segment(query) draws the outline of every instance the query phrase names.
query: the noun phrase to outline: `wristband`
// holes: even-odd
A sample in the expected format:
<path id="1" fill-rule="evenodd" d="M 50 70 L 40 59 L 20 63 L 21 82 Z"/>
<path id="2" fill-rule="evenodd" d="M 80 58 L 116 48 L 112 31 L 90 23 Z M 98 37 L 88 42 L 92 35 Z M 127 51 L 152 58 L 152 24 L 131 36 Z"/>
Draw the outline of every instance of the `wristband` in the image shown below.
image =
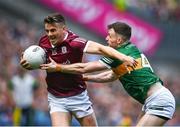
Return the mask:
<path id="1" fill-rule="evenodd" d="M 88 76 L 83 76 L 83 81 L 88 81 L 89 80 Z"/>
<path id="2" fill-rule="evenodd" d="M 57 71 L 63 72 L 60 64 L 57 64 L 56 68 L 56 72 Z"/>

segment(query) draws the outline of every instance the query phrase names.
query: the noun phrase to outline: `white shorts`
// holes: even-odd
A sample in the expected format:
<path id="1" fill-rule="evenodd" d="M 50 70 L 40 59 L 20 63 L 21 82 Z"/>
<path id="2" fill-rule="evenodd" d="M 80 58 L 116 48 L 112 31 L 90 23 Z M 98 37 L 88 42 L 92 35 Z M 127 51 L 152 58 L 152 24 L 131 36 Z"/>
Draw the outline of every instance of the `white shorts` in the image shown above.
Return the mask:
<path id="1" fill-rule="evenodd" d="M 48 93 L 48 100 L 50 113 L 57 112 L 68 112 L 72 113 L 75 117 L 80 118 L 87 116 L 93 113 L 94 112 L 93 110 L 91 100 L 90 102 L 89 97 L 87 93 L 87 90 L 85 90 L 85 91 L 78 95 L 69 97 L 62 98 L 58 98 L 53 95 L 50 93 Z"/>
<path id="2" fill-rule="evenodd" d="M 162 88 L 147 98 L 144 105 L 143 104 L 142 111 L 143 111 L 148 114 L 156 115 L 157 116 L 161 116 L 167 118 L 172 119 L 172 117 L 175 111 L 175 101 L 174 97 L 168 89 L 163 86 Z"/>

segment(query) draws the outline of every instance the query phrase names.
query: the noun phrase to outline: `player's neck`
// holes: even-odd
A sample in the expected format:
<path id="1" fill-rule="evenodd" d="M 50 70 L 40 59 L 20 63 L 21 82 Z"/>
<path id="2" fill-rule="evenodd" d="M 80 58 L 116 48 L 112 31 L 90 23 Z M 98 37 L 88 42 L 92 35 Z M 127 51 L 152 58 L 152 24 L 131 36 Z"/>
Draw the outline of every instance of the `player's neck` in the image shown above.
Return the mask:
<path id="1" fill-rule="evenodd" d="M 124 42 L 119 44 L 118 47 L 121 47 L 125 45 L 130 41 L 128 40 Z"/>
<path id="2" fill-rule="evenodd" d="M 68 36 L 68 32 L 65 32 L 63 41 L 62 42 L 66 40 Z M 51 43 L 52 48 L 56 47 L 58 45 L 54 45 Z"/>

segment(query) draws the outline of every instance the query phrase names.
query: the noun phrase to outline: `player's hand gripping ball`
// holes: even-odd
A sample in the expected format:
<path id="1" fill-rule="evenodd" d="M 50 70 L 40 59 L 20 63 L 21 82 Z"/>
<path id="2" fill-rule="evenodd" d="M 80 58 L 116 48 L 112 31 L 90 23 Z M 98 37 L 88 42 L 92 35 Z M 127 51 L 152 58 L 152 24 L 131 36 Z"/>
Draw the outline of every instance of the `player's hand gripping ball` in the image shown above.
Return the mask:
<path id="1" fill-rule="evenodd" d="M 44 50 L 44 49 L 37 45 L 33 45 L 29 47 L 24 51 L 23 57 L 30 65 L 32 69 L 37 69 L 41 66 L 40 65 L 45 63 L 46 59 L 46 54 Z"/>

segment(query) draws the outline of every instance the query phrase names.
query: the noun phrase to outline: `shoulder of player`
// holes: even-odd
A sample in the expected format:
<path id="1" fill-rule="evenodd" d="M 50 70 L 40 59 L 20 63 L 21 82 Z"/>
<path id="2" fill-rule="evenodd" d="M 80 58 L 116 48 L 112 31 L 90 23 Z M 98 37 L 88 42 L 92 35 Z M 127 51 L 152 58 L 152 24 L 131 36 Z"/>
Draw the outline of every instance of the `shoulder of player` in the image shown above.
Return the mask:
<path id="1" fill-rule="evenodd" d="M 86 43 L 88 40 L 84 38 L 80 37 L 71 31 L 68 31 L 68 35 L 69 34 L 67 39 L 71 42 L 77 42 L 80 43 L 78 42 L 82 43 Z"/>
<path id="2" fill-rule="evenodd" d="M 131 43 L 129 43 L 121 50 L 122 52 L 123 53 L 129 56 L 131 56 L 135 58 L 140 58 L 142 53 L 137 47 L 136 45 L 130 42 Z"/>
<path id="3" fill-rule="evenodd" d="M 117 49 L 118 50 L 126 52 L 131 52 L 140 51 L 138 49 L 133 43 L 129 42 L 127 43 L 126 43 Z"/>
<path id="4" fill-rule="evenodd" d="M 50 48 L 48 47 L 50 47 L 49 40 L 47 36 L 48 35 L 42 35 L 44 36 L 40 37 L 39 42 L 39 46 L 44 47 Z"/>
<path id="5" fill-rule="evenodd" d="M 40 37 L 39 42 L 40 43 L 44 43 L 48 41 L 48 39 L 47 35 L 44 35 Z"/>
<path id="6" fill-rule="evenodd" d="M 73 42 L 86 43 L 88 40 L 81 37 L 78 37 L 72 40 Z"/>
<path id="7" fill-rule="evenodd" d="M 136 45 L 131 42 L 129 42 L 124 46 L 127 48 L 137 48 Z"/>

